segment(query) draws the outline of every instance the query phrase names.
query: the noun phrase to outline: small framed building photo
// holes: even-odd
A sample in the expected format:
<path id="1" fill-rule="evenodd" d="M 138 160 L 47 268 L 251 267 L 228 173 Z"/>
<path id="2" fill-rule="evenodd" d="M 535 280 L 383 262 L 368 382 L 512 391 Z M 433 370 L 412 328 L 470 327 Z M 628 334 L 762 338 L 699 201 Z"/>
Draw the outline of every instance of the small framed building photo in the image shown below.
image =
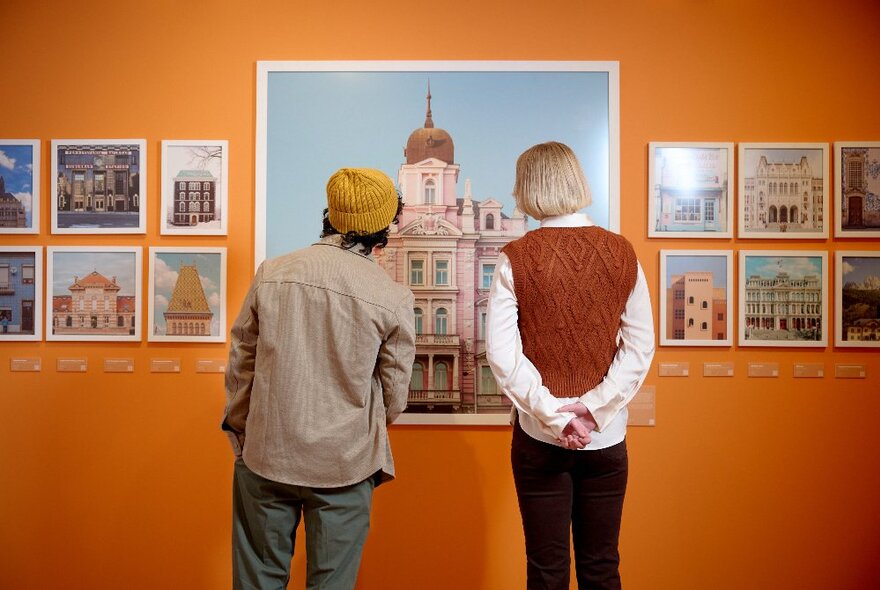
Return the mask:
<path id="1" fill-rule="evenodd" d="M 880 251 L 838 251 L 835 255 L 835 346 L 846 347 L 880 348 Z"/>
<path id="2" fill-rule="evenodd" d="M 880 238 L 880 142 L 834 142 L 835 162 L 835 237 Z"/>
<path id="3" fill-rule="evenodd" d="M 42 339 L 43 249 L 38 246 L 0 246 L 0 341 L 38 341 Z"/>
<path id="4" fill-rule="evenodd" d="M 147 202 L 146 183 L 147 159 L 145 139 L 109 140 L 90 140 L 69 139 L 65 140 L 52 140 L 51 169 L 51 200 L 52 234 L 146 234 L 146 216 Z"/>
<path id="5" fill-rule="evenodd" d="M 47 320 L 46 339 L 61 341 L 141 341 L 142 247 L 47 247 Z"/>
<path id="6" fill-rule="evenodd" d="M 218 247 L 193 248 L 165 247 L 151 247 L 149 253 L 148 341 L 185 342 L 226 342 L 226 248 Z"/>
<path id="7" fill-rule="evenodd" d="M 161 209 L 160 233 L 168 235 L 227 235 L 228 203 L 228 140 L 166 140 L 162 142 Z"/>
<path id="8" fill-rule="evenodd" d="M 829 143 L 740 143 L 739 148 L 739 173 L 738 238 L 823 239 L 828 238 Z"/>
<path id="9" fill-rule="evenodd" d="M 732 345 L 733 265 L 733 252 L 729 250 L 660 250 L 660 344 L 664 346 L 728 346 Z"/>
<path id="10" fill-rule="evenodd" d="M 739 264 L 739 346 L 804 347 L 823 347 L 827 345 L 828 312 L 828 278 L 827 251 L 801 251 L 795 250 L 775 251 L 741 250 Z"/>
<path id="11" fill-rule="evenodd" d="M 732 191 L 734 143 L 698 143 L 650 142 L 649 147 L 649 237 L 700 238 L 732 238 L 733 210 L 733 196 Z"/>
<path id="12" fill-rule="evenodd" d="M 0 139 L 0 234 L 38 234 L 40 230 L 40 182 L 41 178 L 40 155 L 40 141 L 35 139 L 15 140 Z"/>

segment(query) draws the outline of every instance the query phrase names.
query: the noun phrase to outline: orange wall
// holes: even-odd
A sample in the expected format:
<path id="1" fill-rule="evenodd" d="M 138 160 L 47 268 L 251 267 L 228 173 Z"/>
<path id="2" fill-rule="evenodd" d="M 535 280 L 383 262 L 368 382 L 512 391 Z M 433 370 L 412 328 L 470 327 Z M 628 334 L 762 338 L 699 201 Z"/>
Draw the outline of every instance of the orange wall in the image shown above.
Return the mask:
<path id="1" fill-rule="evenodd" d="M 3 54 L 0 138 L 43 138 L 43 187 L 49 194 L 49 138 L 145 137 L 148 141 L 149 222 L 147 236 L 50 236 L 47 200 L 39 236 L 2 236 L 2 243 L 42 245 L 228 245 L 230 313 L 234 316 L 252 272 L 256 60 L 381 59 L 620 60 L 622 232 L 632 240 L 646 269 L 657 316 L 659 249 L 663 248 L 877 248 L 878 242 L 847 240 L 809 242 L 647 240 L 646 235 L 647 142 L 652 141 L 795 141 L 880 140 L 879 6 L 876 0 L 740 0 L 473 2 L 334 1 L 36 2 L 6 0 L 0 6 Z M 823 351 L 760 349 L 660 349 L 656 361 L 690 360 L 693 374 L 703 361 L 734 360 L 737 374 L 734 379 L 659 378 L 655 367 L 647 380 L 658 390 L 657 427 L 630 430 L 631 476 L 621 539 L 624 581 L 630 589 L 868 588 L 880 581 L 880 454 L 876 435 L 880 413 L 880 358 L 877 351 L 841 351 L 830 346 Z M 0 342 L 0 588 L 159 589 L 213 590 L 229 587 L 231 454 L 217 427 L 224 403 L 221 376 L 193 373 L 196 358 L 223 358 L 224 345 Z M 359 588 L 494 589 L 524 587 L 523 545 L 508 463 L 507 428 L 394 427 L 392 432 L 400 479 L 378 491 Z M 160 139 L 229 138 L 231 215 L 228 238 L 158 236 Z M 791 365 L 797 361 L 867 364 L 867 380 L 792 380 Z M 103 374 L 99 365 L 108 356 L 134 356 L 136 375 Z M 779 360 L 780 379 L 746 379 L 748 361 Z M 148 373 L 149 358 L 180 356 L 185 370 L 174 376 Z M 83 375 L 55 373 L 56 358 L 87 355 L 91 369 Z M 46 369 L 34 374 L 8 372 L 12 355 L 41 356 Z M 303 555 L 296 556 L 294 588 L 302 588 Z"/>

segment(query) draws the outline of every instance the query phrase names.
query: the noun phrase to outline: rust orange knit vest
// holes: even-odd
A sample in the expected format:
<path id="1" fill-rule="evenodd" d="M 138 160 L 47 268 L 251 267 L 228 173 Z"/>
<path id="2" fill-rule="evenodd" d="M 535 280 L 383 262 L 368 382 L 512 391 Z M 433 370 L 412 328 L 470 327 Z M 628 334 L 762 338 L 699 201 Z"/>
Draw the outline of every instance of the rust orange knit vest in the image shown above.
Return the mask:
<path id="1" fill-rule="evenodd" d="M 617 338 L 621 317 L 637 277 L 637 260 L 631 244 L 623 237 L 596 226 L 583 227 L 547 227 L 534 230 L 503 248 L 511 263 L 519 312 L 519 323 L 524 353 L 540 372 L 544 384 L 555 397 L 579 397 L 598 385 L 605 375 L 618 349 Z"/>

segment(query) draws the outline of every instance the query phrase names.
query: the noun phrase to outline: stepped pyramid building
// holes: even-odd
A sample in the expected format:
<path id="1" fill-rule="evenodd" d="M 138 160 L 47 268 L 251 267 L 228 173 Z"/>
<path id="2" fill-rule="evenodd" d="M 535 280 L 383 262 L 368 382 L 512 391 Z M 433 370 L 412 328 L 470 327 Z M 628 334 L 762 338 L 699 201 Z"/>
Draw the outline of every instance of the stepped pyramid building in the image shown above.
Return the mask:
<path id="1" fill-rule="evenodd" d="M 168 308 L 163 314 L 166 322 L 166 335 L 172 336 L 210 336 L 213 313 L 209 307 L 201 281 L 197 266 L 193 265 L 181 265 L 178 276 Z"/>

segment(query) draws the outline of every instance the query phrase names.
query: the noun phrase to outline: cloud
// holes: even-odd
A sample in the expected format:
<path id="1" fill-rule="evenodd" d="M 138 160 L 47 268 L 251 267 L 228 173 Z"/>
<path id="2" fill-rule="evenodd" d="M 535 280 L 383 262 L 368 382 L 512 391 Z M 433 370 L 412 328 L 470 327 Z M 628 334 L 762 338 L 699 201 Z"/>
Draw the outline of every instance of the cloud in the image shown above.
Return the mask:
<path id="1" fill-rule="evenodd" d="M 213 308 L 219 308 L 221 301 L 220 294 L 216 291 L 210 293 L 208 297 L 208 304 Z"/>
<path id="2" fill-rule="evenodd" d="M 173 290 L 178 278 L 178 272 L 170 267 L 168 265 L 161 257 L 156 256 L 154 270 L 154 284 L 157 289 L 162 289 Z"/>
<path id="3" fill-rule="evenodd" d="M 212 290 L 216 291 L 218 288 L 216 283 L 212 280 L 204 275 L 200 275 L 200 278 L 203 289 L 207 292 Z"/>
<path id="4" fill-rule="evenodd" d="M 0 166 L 11 170 L 14 170 L 16 159 L 8 157 L 4 151 L 0 150 Z"/>
<path id="5" fill-rule="evenodd" d="M 13 196 L 22 203 L 26 211 L 30 212 L 32 209 L 32 194 L 27 192 L 20 192 L 18 193 L 14 193 Z"/>
<path id="6" fill-rule="evenodd" d="M 154 298 L 154 309 L 158 311 L 167 309 L 169 301 L 165 296 L 160 294 L 156 294 Z"/>
<path id="7" fill-rule="evenodd" d="M 846 275 L 854 271 L 855 267 L 851 264 L 847 262 L 844 261 L 842 267 L 842 271 L 844 275 Z"/>
<path id="8" fill-rule="evenodd" d="M 33 172 L 33 164 L 28 163 L 30 164 L 25 165 L 25 168 L 29 174 Z"/>
<path id="9" fill-rule="evenodd" d="M 793 278 L 801 278 L 807 275 L 821 275 L 821 262 L 819 258 L 806 256 L 792 257 L 774 257 L 761 257 L 760 261 L 760 265 L 755 267 L 751 274 L 757 273 L 761 276 L 769 278 L 773 278 L 780 272 L 788 273 Z"/>

